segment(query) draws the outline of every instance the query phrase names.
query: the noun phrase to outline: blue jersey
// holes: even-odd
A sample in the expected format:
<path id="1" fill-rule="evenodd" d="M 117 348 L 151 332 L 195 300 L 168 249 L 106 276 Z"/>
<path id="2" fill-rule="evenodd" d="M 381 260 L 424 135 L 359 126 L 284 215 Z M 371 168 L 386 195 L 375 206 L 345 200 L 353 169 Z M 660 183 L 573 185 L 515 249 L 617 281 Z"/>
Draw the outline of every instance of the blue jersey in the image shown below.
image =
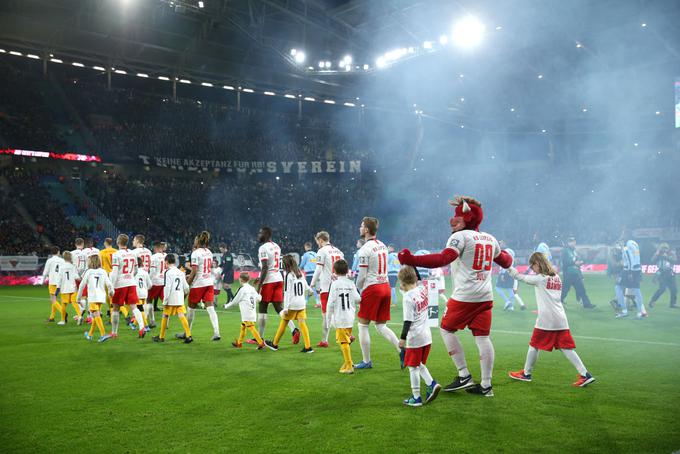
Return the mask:
<path id="1" fill-rule="evenodd" d="M 304 253 L 301 259 L 300 267 L 306 274 L 313 273 L 316 267 L 316 256 L 317 256 L 316 252 L 310 250 Z"/>
<path id="2" fill-rule="evenodd" d="M 539 252 L 543 253 L 547 257 L 549 261 L 552 261 L 552 257 L 549 246 L 544 242 L 541 242 L 536 248 L 534 252 Z"/>
<path id="3" fill-rule="evenodd" d="M 639 245 L 634 240 L 630 240 L 626 242 L 625 246 L 622 251 L 623 269 L 629 271 L 637 271 L 641 270 L 640 259 L 640 254 Z"/>
<path id="4" fill-rule="evenodd" d="M 429 269 L 420 267 L 417 267 L 418 272 L 420 275 L 423 280 L 429 276 Z M 422 249 L 424 250 L 418 250 L 413 254 L 417 256 L 422 255 L 426 255 L 430 254 L 430 251 L 426 250 Z"/>
<path id="5" fill-rule="evenodd" d="M 358 272 L 359 264 L 359 251 L 358 251 L 354 253 L 353 260 L 351 270 L 353 273 L 357 273 Z"/>
<path id="6" fill-rule="evenodd" d="M 398 254 L 395 252 L 393 252 L 388 254 L 388 274 L 393 275 L 394 275 L 398 274 L 400 267 L 400 263 L 398 259 Z"/>

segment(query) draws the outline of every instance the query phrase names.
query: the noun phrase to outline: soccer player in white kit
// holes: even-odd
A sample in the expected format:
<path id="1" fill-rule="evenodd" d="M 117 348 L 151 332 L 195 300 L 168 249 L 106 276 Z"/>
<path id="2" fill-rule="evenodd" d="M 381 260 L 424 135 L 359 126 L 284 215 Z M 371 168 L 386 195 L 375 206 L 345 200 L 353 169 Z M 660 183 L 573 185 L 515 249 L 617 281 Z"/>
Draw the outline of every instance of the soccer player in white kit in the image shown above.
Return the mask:
<path id="1" fill-rule="evenodd" d="M 135 277 L 137 288 L 138 303 L 137 307 L 142 314 L 146 332 L 150 331 L 149 320 L 148 312 L 153 313 L 152 305 L 148 303 L 148 292 L 152 285 L 149 273 L 143 268 L 144 261 L 142 257 L 137 257 L 137 262 L 138 268 Z"/>
<path id="2" fill-rule="evenodd" d="M 530 285 L 534 285 L 538 310 L 538 315 L 528 351 L 524 369 L 516 372 L 509 372 L 509 376 L 515 380 L 531 382 L 533 367 L 538 357 L 539 350 L 551 351 L 558 348 L 578 371 L 577 381 L 571 384 L 576 387 L 585 387 L 596 379 L 589 373 L 575 350 L 575 343 L 571 335 L 565 311 L 561 300 L 562 282 L 545 254 L 536 251 L 529 259 L 529 265 L 536 275 L 522 275 L 512 266 L 508 271 L 513 278 L 520 280 Z"/>
<path id="3" fill-rule="evenodd" d="M 120 318 L 120 307 L 127 306 L 133 314 L 138 323 L 139 333 L 139 338 L 143 338 L 146 333 L 142 315 L 137 308 L 138 298 L 135 277 L 137 266 L 137 260 L 134 254 L 127 248 L 129 240 L 128 234 L 120 234 L 117 238 L 117 243 L 119 250 L 114 253 L 112 257 L 112 270 L 110 274 L 110 279 L 114 289 L 114 294 L 112 298 L 112 330 L 110 334 L 104 336 L 104 341 L 110 338 L 117 338 Z"/>
<path id="4" fill-rule="evenodd" d="M 259 248 L 258 253 L 261 271 L 259 282 L 258 291 L 262 297 L 261 301 L 258 304 L 258 329 L 260 336 L 264 339 L 264 333 L 266 325 L 268 306 L 271 303 L 274 307 L 278 315 L 283 309 L 283 278 L 280 271 L 281 249 L 272 239 L 273 232 L 270 227 L 264 226 L 259 230 L 258 241 L 262 244 Z M 300 339 L 300 332 L 295 326 L 293 322 L 289 320 L 288 325 L 293 337 L 293 344 L 298 344 Z M 254 339 L 248 341 L 248 343 L 257 343 Z"/>
<path id="5" fill-rule="evenodd" d="M 101 306 L 106 302 L 106 296 L 112 297 L 114 293 L 113 288 L 108 275 L 105 270 L 101 267 L 101 260 L 98 254 L 91 256 L 88 260 L 88 268 L 82 277 L 78 290 L 78 299 L 81 298 L 85 288 L 89 288 L 87 300 L 92 323 L 89 332 L 85 331 L 84 335 L 87 340 L 92 340 L 95 328 L 99 328 L 100 336 L 99 342 L 103 342 L 107 340 L 104 325 L 101 316 Z"/>
<path id="6" fill-rule="evenodd" d="M 336 261 L 344 258 L 344 253 L 330 243 L 330 237 L 327 231 L 320 231 L 315 236 L 315 240 L 319 248 L 316 257 L 316 267 L 311 282 L 311 287 L 319 292 L 320 296 L 322 311 L 322 338 L 316 347 L 328 348 L 328 341 L 329 327 L 327 318 L 327 307 L 331 283 L 334 278 L 333 266 Z"/>
<path id="7" fill-rule="evenodd" d="M 202 231 L 194 240 L 194 250 L 191 255 L 191 271 L 187 279 L 190 289 L 188 301 L 189 310 L 187 318 L 191 329 L 192 327 L 196 309 L 201 301 L 204 303 L 213 329 L 213 334 L 212 341 L 218 341 L 221 339 L 217 314 L 214 305 L 214 279 L 211 271 L 213 263 L 213 254 L 208 248 L 210 237 L 210 233 L 206 231 Z M 175 336 L 181 340 L 186 337 L 186 333 Z"/>
<path id="8" fill-rule="evenodd" d="M 391 290 L 387 276 L 388 268 L 388 248 L 376 238 L 379 223 L 377 218 L 364 217 L 360 226 L 360 234 L 365 238 L 365 243 L 359 251 L 359 272 L 356 284 L 361 296 L 360 308 L 357 315 L 359 332 L 359 340 L 363 358 L 361 362 L 354 367 L 358 369 L 372 369 L 372 363 L 370 353 L 370 342 L 369 325 L 371 321 L 375 322 L 376 330 L 392 344 L 398 354 L 400 354 L 399 341 L 395 333 L 386 324 L 390 320 Z"/>
<path id="9" fill-rule="evenodd" d="M 481 203 L 472 197 L 458 196 L 450 202 L 455 208 L 455 213 L 450 222 L 453 233 L 447 242 L 446 248 L 437 254 L 414 256 L 407 248 L 399 254 L 400 263 L 429 268 L 440 267 L 450 263 L 453 288 L 453 293 L 441 323 L 441 333 L 449 354 L 458 370 L 458 377 L 450 384 L 444 388 L 445 392 L 467 388 L 468 392 L 489 397 L 493 396 L 491 381 L 494 358 L 494 349 L 489 336 L 491 326 L 493 299 L 491 276 L 491 269 L 494 262 L 505 269 L 512 265 L 512 257 L 506 252 L 501 250 L 498 241 L 490 234 L 478 231 L 483 218 Z M 467 367 L 462 345 L 455 332 L 467 327 L 471 330 L 480 353 L 481 373 L 481 384 L 475 384 Z"/>
<path id="10" fill-rule="evenodd" d="M 155 319 L 155 313 L 158 309 L 157 305 L 158 299 L 163 300 L 164 274 L 166 270 L 165 258 L 166 256 L 165 250 L 166 246 L 164 242 L 156 241 L 153 246 L 154 250 L 154 254 L 151 256 L 151 260 L 149 273 L 152 281 L 152 287 L 150 288 L 147 301 L 153 305 L 151 312 L 151 316 L 147 315 L 150 321 L 150 327 L 153 328 L 156 326 Z"/>
<path id="11" fill-rule="evenodd" d="M 145 236 L 138 233 L 133 239 L 133 244 L 134 248 L 132 251 L 135 256 L 142 259 L 142 264 L 141 268 L 145 270 L 148 273 L 150 270 L 150 266 L 152 254 L 150 250 L 145 247 Z"/>
<path id="12" fill-rule="evenodd" d="M 83 238 L 76 238 L 74 242 L 76 248 L 71 252 L 72 262 L 76 269 L 78 274 L 76 278 L 76 286 L 78 287 L 82 278 L 87 270 L 87 265 L 88 255 L 84 248 L 85 242 Z M 78 301 L 81 307 L 81 313 L 87 309 L 87 292 L 85 288 L 85 293 L 80 301 Z M 82 324 L 82 317 L 78 322 L 78 324 Z"/>
<path id="13" fill-rule="evenodd" d="M 164 274 L 163 305 L 163 315 L 161 323 L 161 327 L 159 335 L 152 338 L 153 342 L 165 342 L 165 338 L 169 317 L 172 315 L 177 315 L 184 330 L 183 343 L 188 344 L 193 341 L 190 328 L 185 316 L 184 297 L 190 290 L 188 282 L 187 284 L 185 273 L 180 270 L 176 267 L 176 259 L 174 254 L 169 254 L 164 258 L 166 271 Z"/>
<path id="14" fill-rule="evenodd" d="M 45 322 L 54 322 L 56 313 L 57 311 L 61 311 L 61 306 L 57 301 L 59 270 L 64 261 L 59 255 L 60 249 L 56 246 L 52 246 L 50 251 L 51 255 L 46 261 L 42 275 L 43 284 L 47 278 L 48 284 L 48 291 L 50 296 L 51 308 L 51 312 L 49 317 Z"/>

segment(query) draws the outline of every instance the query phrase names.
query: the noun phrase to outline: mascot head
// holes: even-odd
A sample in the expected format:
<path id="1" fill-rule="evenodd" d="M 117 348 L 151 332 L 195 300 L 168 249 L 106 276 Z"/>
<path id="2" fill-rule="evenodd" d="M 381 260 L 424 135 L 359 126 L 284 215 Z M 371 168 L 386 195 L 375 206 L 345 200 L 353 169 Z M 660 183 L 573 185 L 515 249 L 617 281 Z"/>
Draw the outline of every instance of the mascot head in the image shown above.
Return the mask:
<path id="1" fill-rule="evenodd" d="M 453 200 L 448 203 L 455 207 L 454 216 L 451 220 L 451 225 L 455 232 L 456 231 L 465 229 L 478 230 L 483 218 L 483 212 L 481 203 L 472 197 L 464 196 L 456 196 Z"/>

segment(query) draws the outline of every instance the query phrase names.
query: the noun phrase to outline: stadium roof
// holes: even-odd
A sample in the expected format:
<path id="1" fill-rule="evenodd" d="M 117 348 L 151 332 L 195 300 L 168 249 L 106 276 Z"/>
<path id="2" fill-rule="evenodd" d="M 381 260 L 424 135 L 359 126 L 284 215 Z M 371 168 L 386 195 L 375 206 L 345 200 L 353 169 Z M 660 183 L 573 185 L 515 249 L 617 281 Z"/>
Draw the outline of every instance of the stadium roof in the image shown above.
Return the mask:
<path id="1" fill-rule="evenodd" d="M 680 2 L 660 1 L 571 0 L 462 1 L 349 0 L 71 0 L 0 1 L 0 45 L 98 66 L 122 68 L 128 72 L 175 77 L 217 84 L 247 84 L 264 89 L 291 90 L 323 96 L 355 97 L 411 108 L 412 103 L 428 112 L 448 112 L 456 118 L 473 118 L 493 124 L 524 113 L 531 119 L 549 114 L 565 119 L 596 111 L 598 102 L 606 103 L 605 90 L 614 97 L 633 90 L 632 83 L 650 85 L 643 95 L 651 111 L 670 110 L 672 77 L 680 75 Z M 474 13 L 486 26 L 486 37 L 480 49 L 465 52 L 439 44 L 438 37 L 449 34 L 456 18 Z M 378 58 L 400 48 L 403 52 L 386 68 L 377 69 Z M 353 57 L 348 71 L 340 64 L 346 55 Z M 305 62 L 296 62 L 292 49 L 305 54 Z M 319 68 L 319 62 L 329 62 L 332 68 Z M 428 41 L 434 49 L 424 49 Z"/>

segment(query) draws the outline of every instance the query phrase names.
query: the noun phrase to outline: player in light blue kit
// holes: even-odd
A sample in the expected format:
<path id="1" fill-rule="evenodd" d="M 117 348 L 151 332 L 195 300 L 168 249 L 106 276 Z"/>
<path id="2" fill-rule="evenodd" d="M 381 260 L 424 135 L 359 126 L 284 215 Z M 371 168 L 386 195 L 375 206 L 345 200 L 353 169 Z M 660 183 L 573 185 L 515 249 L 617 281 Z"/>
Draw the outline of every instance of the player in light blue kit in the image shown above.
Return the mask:
<path id="1" fill-rule="evenodd" d="M 622 254 L 623 270 L 617 282 L 615 289 L 620 311 L 616 316 L 618 318 L 628 317 L 628 310 L 625 298 L 625 292 L 630 292 L 634 297 L 637 308 L 637 319 L 641 319 L 648 316 L 644 306 L 643 299 L 640 288 L 641 278 L 641 268 L 639 244 L 635 241 L 629 238 L 622 249 Z M 625 239 L 627 235 L 623 232 L 622 239 Z"/>
<path id="2" fill-rule="evenodd" d="M 395 251 L 395 248 L 393 244 L 388 245 L 388 278 L 391 289 L 391 304 L 394 308 L 396 306 L 397 298 L 396 285 L 397 287 L 398 273 L 401 266 L 398 259 L 398 255 Z"/>
<path id="3" fill-rule="evenodd" d="M 305 251 L 301 259 L 299 267 L 305 274 L 308 285 L 310 285 L 312 280 L 313 275 L 316 268 L 316 252 L 312 250 L 312 246 L 311 242 L 306 242 L 304 245 L 304 249 Z M 318 291 L 314 288 L 315 307 L 317 308 L 321 307 L 320 299 Z"/>
<path id="4" fill-rule="evenodd" d="M 357 240 L 356 247 L 357 249 L 354 254 L 351 269 L 351 276 L 355 279 L 358 274 L 359 270 L 359 258 L 358 253 L 361 248 L 365 243 L 365 239 L 361 238 Z"/>
<path id="5" fill-rule="evenodd" d="M 505 302 L 503 310 L 506 311 L 514 311 L 514 302 L 517 301 L 520 305 L 520 310 L 525 310 L 526 307 L 518 292 L 518 281 L 508 274 L 508 269 L 500 268 L 496 283 L 496 290 L 503 298 Z M 505 241 L 500 241 L 500 245 L 502 249 L 507 251 L 514 260 L 515 258 L 515 254 L 513 250 L 506 247 Z"/>
<path id="6" fill-rule="evenodd" d="M 430 251 L 424 248 L 424 243 L 421 239 L 416 242 L 417 251 L 412 254 L 416 256 L 427 255 L 431 253 Z M 429 269 L 427 268 L 417 267 L 417 270 L 423 280 L 429 278 Z"/>

